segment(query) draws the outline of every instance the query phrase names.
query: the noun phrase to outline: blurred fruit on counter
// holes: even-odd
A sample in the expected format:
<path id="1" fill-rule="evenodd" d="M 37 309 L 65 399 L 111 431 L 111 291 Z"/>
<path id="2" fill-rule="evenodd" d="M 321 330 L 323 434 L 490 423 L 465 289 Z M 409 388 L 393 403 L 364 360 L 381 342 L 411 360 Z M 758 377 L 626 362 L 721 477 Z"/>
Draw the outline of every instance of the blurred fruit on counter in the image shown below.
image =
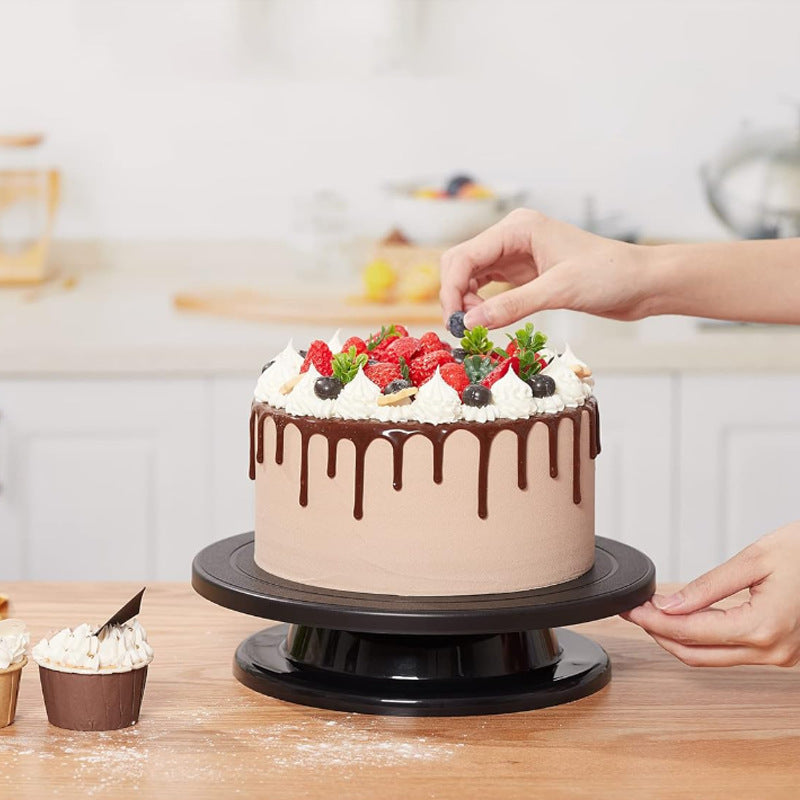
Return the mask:
<path id="1" fill-rule="evenodd" d="M 518 189 L 502 189 L 496 186 L 490 187 L 468 174 L 459 173 L 440 181 L 418 181 L 395 185 L 388 187 L 391 221 L 415 246 L 442 247 L 470 238 L 499 220 L 514 208 L 523 204 L 526 192 Z"/>
<path id="2" fill-rule="evenodd" d="M 374 303 L 429 303 L 437 300 L 439 289 L 439 260 L 444 248 L 417 247 L 411 244 L 403 232 L 395 228 L 376 245 L 362 273 L 363 289 L 363 300 Z"/>

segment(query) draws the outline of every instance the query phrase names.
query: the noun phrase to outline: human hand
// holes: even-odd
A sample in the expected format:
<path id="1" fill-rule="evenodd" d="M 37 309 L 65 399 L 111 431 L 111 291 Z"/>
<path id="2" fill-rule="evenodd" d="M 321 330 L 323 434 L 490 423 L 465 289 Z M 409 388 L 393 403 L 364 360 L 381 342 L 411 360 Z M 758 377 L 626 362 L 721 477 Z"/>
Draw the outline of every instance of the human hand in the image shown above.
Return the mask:
<path id="1" fill-rule="evenodd" d="M 666 650 L 690 666 L 730 666 L 744 664 L 768 664 L 790 667 L 800 662 L 800 521 L 779 529 L 757 541 L 720 566 L 698 578 L 670 597 L 653 596 L 652 600 L 620 616 L 640 626 Z M 736 607 L 723 610 L 709 606 L 747 587 L 750 592 L 749 600 Z"/>
<path id="2" fill-rule="evenodd" d="M 441 300 L 445 322 L 453 311 L 466 310 L 466 327 L 483 325 L 489 328 L 502 327 L 540 310 L 566 308 L 622 320 L 635 320 L 648 315 L 654 291 L 649 285 L 648 248 L 608 239 L 592 234 L 529 209 L 517 209 L 498 223 L 471 239 L 448 250 L 441 258 Z M 481 287 L 494 280 L 510 282 L 516 287 L 484 301 L 477 293 Z"/>

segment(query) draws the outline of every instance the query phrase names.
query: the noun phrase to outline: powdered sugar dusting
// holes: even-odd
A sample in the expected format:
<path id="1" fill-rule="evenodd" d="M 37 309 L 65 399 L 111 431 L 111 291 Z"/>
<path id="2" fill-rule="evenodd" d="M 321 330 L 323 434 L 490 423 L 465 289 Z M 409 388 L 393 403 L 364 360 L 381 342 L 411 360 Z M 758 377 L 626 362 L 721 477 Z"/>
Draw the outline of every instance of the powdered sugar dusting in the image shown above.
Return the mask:
<path id="1" fill-rule="evenodd" d="M 87 796 L 106 796 L 123 789 L 141 789 L 202 782 L 228 786 L 233 794 L 238 784 L 297 770 L 320 774 L 330 770 L 340 781 L 355 778 L 365 770 L 440 764 L 454 758 L 466 743 L 437 737 L 429 726 L 413 721 L 348 714 L 331 718 L 301 711 L 295 721 L 255 724 L 264 711 L 260 699 L 238 698 L 238 702 L 218 708 L 170 710 L 168 725 L 144 714 L 138 726 L 119 731 L 99 732 L 72 732 L 50 727 L 44 719 L 27 716 L 0 734 L 0 795 L 32 773 L 52 769 Z M 51 794 L 60 795 L 60 787 L 53 784 Z"/>

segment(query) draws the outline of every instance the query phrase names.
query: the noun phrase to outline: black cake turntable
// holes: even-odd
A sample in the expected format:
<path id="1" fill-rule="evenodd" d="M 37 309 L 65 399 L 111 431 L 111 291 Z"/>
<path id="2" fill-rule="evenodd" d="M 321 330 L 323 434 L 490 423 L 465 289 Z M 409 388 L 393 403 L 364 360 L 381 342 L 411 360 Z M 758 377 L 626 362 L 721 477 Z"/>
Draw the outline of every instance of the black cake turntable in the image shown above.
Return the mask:
<path id="1" fill-rule="evenodd" d="M 253 532 L 224 539 L 203 549 L 194 559 L 191 584 L 200 595 L 217 604 L 246 614 L 290 623 L 267 628 L 242 641 L 235 654 L 233 675 L 248 688 L 286 701 L 340 711 L 409 716 L 440 716 L 502 713 L 546 707 L 582 698 L 601 689 L 610 681 L 611 663 L 603 648 L 583 635 L 556 627 L 610 617 L 649 600 L 655 590 L 655 569 L 649 558 L 631 546 L 597 536 L 595 565 L 586 574 L 569 582 L 537 590 L 492 595 L 417 597 L 350 593 L 291 582 L 265 572 L 253 562 Z"/>

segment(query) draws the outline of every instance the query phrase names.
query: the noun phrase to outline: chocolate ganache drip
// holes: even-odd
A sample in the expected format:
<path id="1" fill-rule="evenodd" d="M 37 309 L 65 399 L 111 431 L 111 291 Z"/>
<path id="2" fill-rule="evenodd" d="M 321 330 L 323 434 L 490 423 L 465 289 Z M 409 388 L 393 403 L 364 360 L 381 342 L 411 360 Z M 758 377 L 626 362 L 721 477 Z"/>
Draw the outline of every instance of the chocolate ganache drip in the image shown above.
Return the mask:
<path id="1" fill-rule="evenodd" d="M 488 517 L 487 503 L 489 462 L 492 442 L 500 431 L 510 430 L 517 436 L 517 482 L 520 489 L 527 489 L 528 457 L 528 436 L 536 424 L 545 424 L 548 430 L 549 469 L 551 477 L 558 478 L 558 438 L 561 421 L 571 419 L 573 430 L 573 503 L 581 504 L 580 470 L 581 462 L 580 445 L 584 411 L 588 413 L 590 458 L 594 459 L 600 453 L 599 414 L 596 399 L 590 396 L 583 406 L 567 409 L 555 415 L 536 415 L 526 419 L 497 421 L 479 424 L 461 421 L 439 425 L 409 422 L 398 428 L 397 424 L 363 420 L 320 419 L 314 417 L 294 416 L 263 403 L 253 403 L 250 420 L 250 478 L 255 480 L 256 464 L 264 461 L 264 424 L 271 417 L 276 427 L 274 460 L 276 464 L 283 464 L 285 431 L 287 425 L 295 425 L 301 438 L 300 483 L 299 502 L 302 507 L 308 505 L 308 446 L 312 435 L 323 435 L 328 442 L 327 477 L 336 477 L 338 444 L 342 439 L 352 442 L 355 448 L 355 480 L 353 514 L 356 519 L 363 518 L 364 468 L 367 449 L 377 439 L 388 441 L 393 450 L 393 488 L 400 492 L 403 482 L 403 454 L 405 442 L 412 436 L 422 435 L 429 439 L 433 447 L 432 478 L 437 483 L 443 482 L 444 449 L 447 438 L 456 430 L 466 430 L 476 437 L 479 443 L 478 488 L 478 515 L 482 520 Z"/>

